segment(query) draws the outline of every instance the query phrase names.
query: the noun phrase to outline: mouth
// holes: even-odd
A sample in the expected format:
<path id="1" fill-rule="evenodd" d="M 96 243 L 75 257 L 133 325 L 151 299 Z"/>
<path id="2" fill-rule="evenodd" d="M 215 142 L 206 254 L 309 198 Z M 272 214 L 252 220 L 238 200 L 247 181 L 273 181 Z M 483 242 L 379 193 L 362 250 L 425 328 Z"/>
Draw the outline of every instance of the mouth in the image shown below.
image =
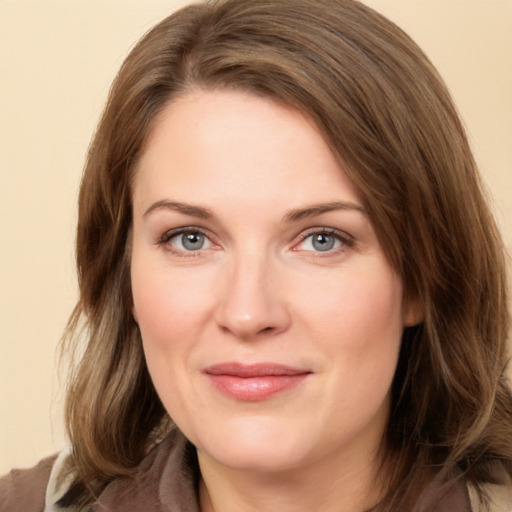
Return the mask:
<path id="1" fill-rule="evenodd" d="M 273 363 L 261 363 L 247 365 L 231 362 L 214 365 L 206 368 L 202 371 L 209 379 L 216 390 L 229 397 L 241 401 L 260 401 L 268 399 L 279 393 L 289 390 L 299 385 L 312 371 Z"/>

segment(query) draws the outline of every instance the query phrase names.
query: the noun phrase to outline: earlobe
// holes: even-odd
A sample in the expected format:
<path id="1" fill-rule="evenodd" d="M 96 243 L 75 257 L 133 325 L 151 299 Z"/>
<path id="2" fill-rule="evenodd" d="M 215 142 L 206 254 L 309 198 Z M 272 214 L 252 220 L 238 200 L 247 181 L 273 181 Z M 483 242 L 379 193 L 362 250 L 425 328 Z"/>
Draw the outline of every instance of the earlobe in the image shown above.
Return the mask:
<path id="1" fill-rule="evenodd" d="M 132 315 L 136 324 L 138 325 L 138 316 L 136 310 L 135 305 L 132 305 Z"/>
<path id="2" fill-rule="evenodd" d="M 417 325 L 423 322 L 424 318 L 424 314 L 423 305 L 419 299 L 409 299 L 405 305 L 403 322 L 404 327 L 412 327 Z"/>

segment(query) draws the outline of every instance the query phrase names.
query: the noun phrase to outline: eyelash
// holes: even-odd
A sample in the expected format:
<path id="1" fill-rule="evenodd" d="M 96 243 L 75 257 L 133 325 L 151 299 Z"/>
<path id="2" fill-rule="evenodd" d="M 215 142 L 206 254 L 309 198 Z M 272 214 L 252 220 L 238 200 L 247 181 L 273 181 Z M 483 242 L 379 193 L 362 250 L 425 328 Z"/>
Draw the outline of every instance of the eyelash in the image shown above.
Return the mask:
<path id="1" fill-rule="evenodd" d="M 195 257 L 199 255 L 204 251 L 200 249 L 196 251 L 185 251 L 173 248 L 169 243 L 171 239 L 187 234 L 201 234 L 214 245 L 215 245 L 208 233 L 204 229 L 194 226 L 189 226 L 185 228 L 180 228 L 165 232 L 160 238 L 157 243 L 158 246 L 162 247 L 166 250 L 184 258 Z"/>
<path id="2" fill-rule="evenodd" d="M 347 233 L 333 228 L 312 228 L 299 235 L 300 239 L 298 243 L 294 245 L 293 250 L 300 251 L 297 247 L 310 237 L 317 235 L 322 235 L 334 238 L 341 243 L 341 246 L 337 248 L 324 251 L 303 251 L 313 253 L 317 257 L 328 257 L 343 251 L 354 246 L 355 242 L 354 238 Z"/>
<path id="3" fill-rule="evenodd" d="M 302 251 L 315 254 L 315 257 L 327 257 L 331 255 L 336 254 L 354 246 L 355 242 L 354 238 L 347 233 L 333 228 L 310 228 L 299 235 L 299 241 L 293 245 L 292 251 L 301 251 L 297 247 L 310 237 L 316 235 L 322 235 L 335 238 L 342 245 L 334 249 L 329 249 L 324 252 L 311 250 Z M 215 245 L 210 236 L 204 229 L 194 226 L 187 226 L 189 227 L 175 229 L 164 233 L 157 242 L 158 246 L 163 247 L 168 251 L 184 258 L 200 256 L 204 249 L 199 249 L 195 251 L 191 250 L 189 251 L 173 248 L 169 243 L 173 238 L 187 234 L 200 234 L 206 238 L 211 244 Z"/>

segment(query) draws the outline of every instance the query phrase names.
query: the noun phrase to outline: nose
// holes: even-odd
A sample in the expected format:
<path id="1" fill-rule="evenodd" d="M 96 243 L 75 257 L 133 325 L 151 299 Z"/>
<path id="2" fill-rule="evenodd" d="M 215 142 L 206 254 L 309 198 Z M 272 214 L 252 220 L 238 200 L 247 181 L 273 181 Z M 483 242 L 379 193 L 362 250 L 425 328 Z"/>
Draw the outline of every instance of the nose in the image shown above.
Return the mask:
<path id="1" fill-rule="evenodd" d="M 233 262 L 227 270 L 223 289 L 219 292 L 220 298 L 217 304 L 216 313 L 216 322 L 223 331 L 243 340 L 249 340 L 283 332 L 288 329 L 291 320 L 289 308 L 285 296 L 285 292 L 277 264 L 272 264 L 267 258 L 247 255 Z"/>

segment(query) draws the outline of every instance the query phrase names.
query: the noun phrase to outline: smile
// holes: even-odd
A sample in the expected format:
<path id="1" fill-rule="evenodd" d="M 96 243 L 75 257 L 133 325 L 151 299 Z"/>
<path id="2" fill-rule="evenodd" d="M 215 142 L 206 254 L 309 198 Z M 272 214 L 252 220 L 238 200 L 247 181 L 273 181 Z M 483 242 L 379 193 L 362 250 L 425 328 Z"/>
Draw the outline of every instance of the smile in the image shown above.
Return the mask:
<path id="1" fill-rule="evenodd" d="M 272 363 L 263 363 L 251 365 L 245 365 L 238 363 L 223 363 L 206 368 L 203 372 L 208 377 L 215 388 L 223 394 L 240 401 L 261 401 L 269 398 L 279 393 L 292 388 L 296 386 L 312 373 L 311 371 Z"/>

